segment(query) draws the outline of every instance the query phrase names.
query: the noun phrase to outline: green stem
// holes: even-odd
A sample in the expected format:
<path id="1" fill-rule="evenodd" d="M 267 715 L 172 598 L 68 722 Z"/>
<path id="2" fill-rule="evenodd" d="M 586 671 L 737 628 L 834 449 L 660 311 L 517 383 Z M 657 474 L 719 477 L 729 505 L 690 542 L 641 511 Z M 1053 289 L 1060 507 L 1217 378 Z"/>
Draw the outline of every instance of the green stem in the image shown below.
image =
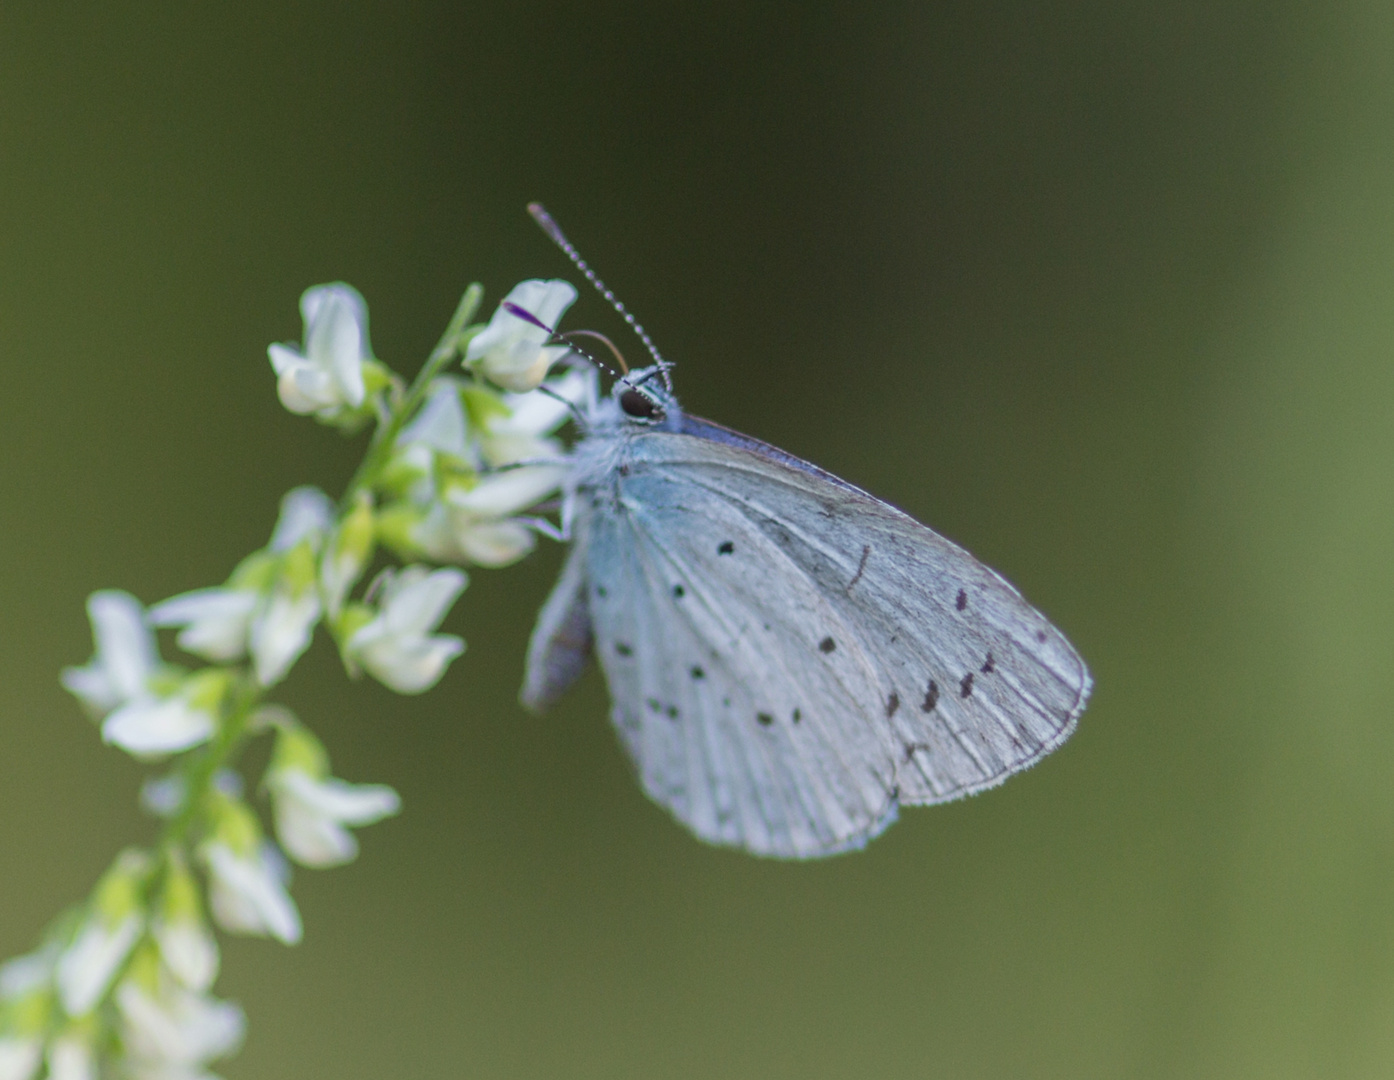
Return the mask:
<path id="1" fill-rule="evenodd" d="M 360 492 L 370 489 L 391 451 L 402 428 L 423 401 L 433 381 L 443 368 L 456 354 L 459 335 L 478 309 L 483 296 L 483 286 L 474 282 L 465 291 L 445 331 L 413 382 L 402 401 L 386 422 L 377 428 L 365 457 L 346 489 L 340 505 L 343 511 L 350 509 Z"/>
<path id="2" fill-rule="evenodd" d="M 182 845 L 187 841 L 189 832 L 204 811 L 206 796 L 218 771 L 235 760 L 248 736 L 247 726 L 253 712 L 260 701 L 262 692 L 248 672 L 238 687 L 238 700 L 221 726 L 214 741 L 190 766 L 186 774 L 187 787 L 182 808 L 166 827 L 160 841 L 161 849 Z"/>

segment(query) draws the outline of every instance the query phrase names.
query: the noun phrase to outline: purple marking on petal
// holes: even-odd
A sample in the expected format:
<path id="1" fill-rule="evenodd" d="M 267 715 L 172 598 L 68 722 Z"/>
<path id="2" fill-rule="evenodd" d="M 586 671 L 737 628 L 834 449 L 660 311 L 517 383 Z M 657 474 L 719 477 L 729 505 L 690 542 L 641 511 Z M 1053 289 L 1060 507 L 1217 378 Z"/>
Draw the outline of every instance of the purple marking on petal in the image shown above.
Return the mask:
<path id="1" fill-rule="evenodd" d="M 549 334 L 555 335 L 555 331 L 526 310 L 510 301 L 504 300 L 500 306 L 515 316 L 545 331 Z"/>

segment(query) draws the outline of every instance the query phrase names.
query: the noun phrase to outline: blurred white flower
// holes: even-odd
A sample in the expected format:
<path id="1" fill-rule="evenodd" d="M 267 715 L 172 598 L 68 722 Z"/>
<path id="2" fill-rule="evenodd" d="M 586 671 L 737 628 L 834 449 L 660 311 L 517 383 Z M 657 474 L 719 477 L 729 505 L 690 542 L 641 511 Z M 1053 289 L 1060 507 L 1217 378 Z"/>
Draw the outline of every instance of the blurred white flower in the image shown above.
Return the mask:
<path id="1" fill-rule="evenodd" d="M 175 640 L 185 651 L 216 661 L 236 660 L 245 654 L 253 615 L 260 598 L 256 590 L 218 587 L 195 590 L 175 596 L 152 607 L 149 613 L 150 622 L 157 627 L 183 627 Z"/>
<path id="2" fill-rule="evenodd" d="M 494 467 L 522 462 L 562 457 L 563 449 L 556 440 L 548 438 L 572 416 L 569 405 L 581 407 L 598 393 L 596 372 L 589 367 L 574 369 L 557 378 L 549 379 L 543 384 L 547 392 L 536 390 L 525 393 L 503 395 L 502 402 L 506 411 L 488 418 L 479 438 L 484 461 Z"/>
<path id="3" fill-rule="evenodd" d="M 397 446 L 402 448 L 419 445 L 433 451 L 448 454 L 462 460 L 469 460 L 472 454 L 468 436 L 469 426 L 461 400 L 461 381 L 447 376 L 441 376 L 433 382 L 426 402 L 398 435 Z"/>
<path id="4" fill-rule="evenodd" d="M 525 465 L 484 476 L 470 489 L 453 488 L 447 492 L 439 509 L 433 507 L 412 536 L 427 554 L 441 560 L 462 560 L 493 568 L 508 566 L 530 552 L 536 544 L 534 531 L 512 516 L 532 507 L 557 490 L 566 474 L 566 467 L 557 465 Z"/>
<path id="5" fill-rule="evenodd" d="M 152 925 L 152 934 L 160 950 L 162 958 L 173 974 L 190 989 L 200 991 L 208 989 L 215 978 L 219 965 L 219 952 L 215 939 L 201 920 L 171 920 L 156 919 Z"/>
<path id="6" fill-rule="evenodd" d="M 241 1043 L 245 1030 L 245 1018 L 241 1009 L 233 1003 L 221 1001 L 164 980 L 154 991 L 135 979 L 126 979 L 114 994 L 122 1022 L 122 1041 L 129 1071 L 140 1080 L 192 1080 L 209 1075 L 203 1069 L 209 1062 L 232 1053 Z"/>
<path id="7" fill-rule="evenodd" d="M 207 741 L 216 730 L 216 720 L 210 712 L 196 706 L 183 696 L 158 698 L 151 696 L 129 703 L 109 715 L 102 725 L 102 740 L 141 757 L 153 757 L 182 751 Z"/>
<path id="8" fill-rule="evenodd" d="M 148 681 L 159 665 L 152 633 L 146 623 L 142 604 L 129 594 L 115 589 L 94 592 L 88 599 L 87 607 L 95 644 L 95 654 L 87 666 L 66 668 L 62 674 L 62 684 L 77 697 L 98 717 L 125 703 L 146 695 Z"/>
<path id="9" fill-rule="evenodd" d="M 215 919 L 225 931 L 260 936 L 272 936 L 286 944 L 298 943 L 302 935 L 302 925 L 299 913 L 285 886 L 286 869 L 283 861 L 272 845 L 263 842 L 247 854 L 239 854 L 223 841 L 213 840 L 203 846 L 201 852 L 210 872 L 210 904 Z"/>
<path id="10" fill-rule="evenodd" d="M 468 490 L 451 489 L 445 497 L 449 506 L 484 520 L 505 518 L 532 507 L 559 487 L 567 472 L 563 465 L 524 465 L 499 471 L 482 477 L 476 485 Z"/>
<path id="11" fill-rule="evenodd" d="M 87 1040 L 77 1034 L 61 1035 L 50 1044 L 47 1055 L 48 1069 L 46 1080 L 97 1080 L 97 1069 L 92 1047 Z"/>
<path id="12" fill-rule="evenodd" d="M 32 1080 L 39 1068 L 43 1050 L 43 1040 L 37 1036 L 0 1036 L 0 1080 Z"/>
<path id="13" fill-rule="evenodd" d="M 70 1016 L 83 1016 L 100 1000 L 120 967 L 132 950 L 145 924 L 138 912 L 133 912 L 111 924 L 98 915 L 86 922 L 59 961 L 57 972 L 59 996 L 64 1009 Z"/>
<path id="14" fill-rule="evenodd" d="M 70 942 L 57 959 L 55 977 L 60 1002 L 68 1016 L 79 1017 L 90 1011 L 103 996 L 138 940 L 145 924 L 141 888 L 150 866 L 148 857 L 139 851 L 129 850 L 120 854 L 94 890 L 91 907 Z"/>
<path id="15" fill-rule="evenodd" d="M 311 485 L 303 485 L 290 490 L 282 497 L 278 517 L 269 545 L 272 551 L 280 553 L 288 552 L 303 540 L 309 540 L 316 549 L 332 526 L 335 516 L 335 508 L 332 500 L 320 489 Z"/>
<path id="16" fill-rule="evenodd" d="M 343 864 L 355 858 L 358 850 L 357 840 L 345 826 L 366 826 L 398 813 L 401 799 L 393 789 L 385 785 L 356 785 L 334 778 L 316 778 L 299 769 L 283 769 L 270 773 L 268 784 L 274 798 L 277 835 L 288 854 L 305 866 L 320 868 Z"/>
<path id="17" fill-rule="evenodd" d="M 378 614 L 350 636 L 343 649 L 347 662 L 360 665 L 376 678 L 399 693 L 421 693 L 437 683 L 449 662 L 464 651 L 465 644 L 459 637 L 432 633 L 467 584 L 467 576 L 459 570 L 442 569 L 431 572 L 420 566 L 410 566 L 398 571 L 386 570 L 379 580 L 381 594 Z"/>
<path id="18" fill-rule="evenodd" d="M 251 637 L 251 648 L 258 682 L 263 686 L 269 686 L 280 680 L 310 644 L 314 627 L 323 612 L 319 596 L 313 586 L 302 586 L 297 594 L 290 585 L 279 585 L 253 623 Z"/>
<path id="19" fill-rule="evenodd" d="M 442 562 L 466 562 L 490 568 L 500 568 L 514 563 L 532 551 L 536 544 L 535 534 L 525 524 L 512 520 L 482 520 L 476 515 L 464 510 L 456 510 L 443 503 L 435 503 L 411 530 L 410 539 L 413 545 L 431 559 Z"/>
<path id="20" fill-rule="evenodd" d="M 326 495 L 317 488 L 306 486 L 291 490 L 282 500 L 280 515 L 269 546 L 282 559 L 272 586 L 255 615 L 250 630 L 250 647 L 258 683 L 267 687 L 280 680 L 310 644 L 313 630 L 323 611 L 318 589 L 316 559 L 334 520 L 334 507 Z"/>
<path id="21" fill-rule="evenodd" d="M 541 383 L 551 365 L 569 351 L 567 347 L 547 344 L 551 336 L 548 330 L 513 313 L 506 305 L 512 305 L 526 312 L 544 326 L 555 329 L 562 315 L 577 298 L 576 289 L 564 280 L 527 280 L 515 286 L 495 312 L 488 326 L 471 340 L 466 350 L 465 365 L 483 374 L 500 387 L 514 391 L 531 390 Z"/>
<path id="22" fill-rule="evenodd" d="M 205 683 L 185 681 L 159 694 L 151 687 L 161 669 L 153 637 L 140 602 L 125 592 L 110 590 L 94 593 L 87 602 L 97 651 L 85 667 L 64 669 L 62 680 L 65 687 L 75 694 L 94 715 L 102 718 L 102 739 L 141 757 L 182 751 L 207 740 L 216 728 L 215 718 L 200 695 Z"/>
<path id="23" fill-rule="evenodd" d="M 356 290 L 340 282 L 311 288 L 301 296 L 301 310 L 305 327 L 303 349 L 287 344 L 272 344 L 267 353 L 278 378 L 277 389 L 281 402 L 290 412 L 333 418 L 345 409 L 357 409 L 365 399 L 363 362 L 372 356 L 368 341 L 366 304 Z"/>
<path id="24" fill-rule="evenodd" d="M 151 932 L 165 966 L 182 984 L 195 991 L 206 991 L 212 984 L 219 968 L 219 949 L 202 915 L 198 885 L 180 856 L 171 855 L 158 913 L 152 918 Z"/>
<path id="25" fill-rule="evenodd" d="M 14 1001 L 46 986 L 52 981 L 54 969 L 63 950 L 53 941 L 42 948 L 7 961 L 0 968 L 0 1001 Z"/>
<path id="26" fill-rule="evenodd" d="M 170 598 L 152 608 L 148 616 L 154 625 L 184 627 L 176 641 L 186 650 L 214 661 L 239 660 L 250 648 L 259 682 L 265 687 L 281 679 L 308 646 L 322 607 L 316 586 L 316 556 L 333 524 L 334 508 L 327 496 L 319 489 L 305 485 L 285 494 L 268 550 L 251 556 L 240 565 L 227 586 L 196 590 Z"/>

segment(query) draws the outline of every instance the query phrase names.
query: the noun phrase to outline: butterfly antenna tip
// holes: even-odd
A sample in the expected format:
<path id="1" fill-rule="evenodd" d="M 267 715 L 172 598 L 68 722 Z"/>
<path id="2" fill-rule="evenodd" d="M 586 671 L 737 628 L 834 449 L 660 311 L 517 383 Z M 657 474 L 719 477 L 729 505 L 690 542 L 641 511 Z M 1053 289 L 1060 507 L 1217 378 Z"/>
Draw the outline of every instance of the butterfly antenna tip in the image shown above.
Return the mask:
<path id="1" fill-rule="evenodd" d="M 627 323 L 649 353 L 659 368 L 667 389 L 671 392 L 672 385 L 669 373 L 673 364 L 662 357 L 647 332 L 618 298 L 595 273 L 567 238 L 555 220 L 546 210 L 540 202 L 530 202 L 527 207 L 529 214 L 549 238 L 568 258 L 589 282 Z"/>

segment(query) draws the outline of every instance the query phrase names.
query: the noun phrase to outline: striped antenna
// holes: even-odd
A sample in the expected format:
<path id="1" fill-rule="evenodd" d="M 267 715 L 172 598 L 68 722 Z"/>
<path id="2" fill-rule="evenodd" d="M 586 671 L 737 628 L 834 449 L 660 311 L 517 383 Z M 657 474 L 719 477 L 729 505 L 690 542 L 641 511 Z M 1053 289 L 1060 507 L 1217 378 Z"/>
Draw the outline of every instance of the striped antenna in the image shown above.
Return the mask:
<path id="1" fill-rule="evenodd" d="M 594 272 L 567 238 L 553 218 L 539 202 L 528 203 L 527 210 L 540 227 L 632 329 L 658 366 L 668 390 L 673 391 L 668 372 L 673 365 L 662 357 L 646 331 L 625 306 Z"/>

